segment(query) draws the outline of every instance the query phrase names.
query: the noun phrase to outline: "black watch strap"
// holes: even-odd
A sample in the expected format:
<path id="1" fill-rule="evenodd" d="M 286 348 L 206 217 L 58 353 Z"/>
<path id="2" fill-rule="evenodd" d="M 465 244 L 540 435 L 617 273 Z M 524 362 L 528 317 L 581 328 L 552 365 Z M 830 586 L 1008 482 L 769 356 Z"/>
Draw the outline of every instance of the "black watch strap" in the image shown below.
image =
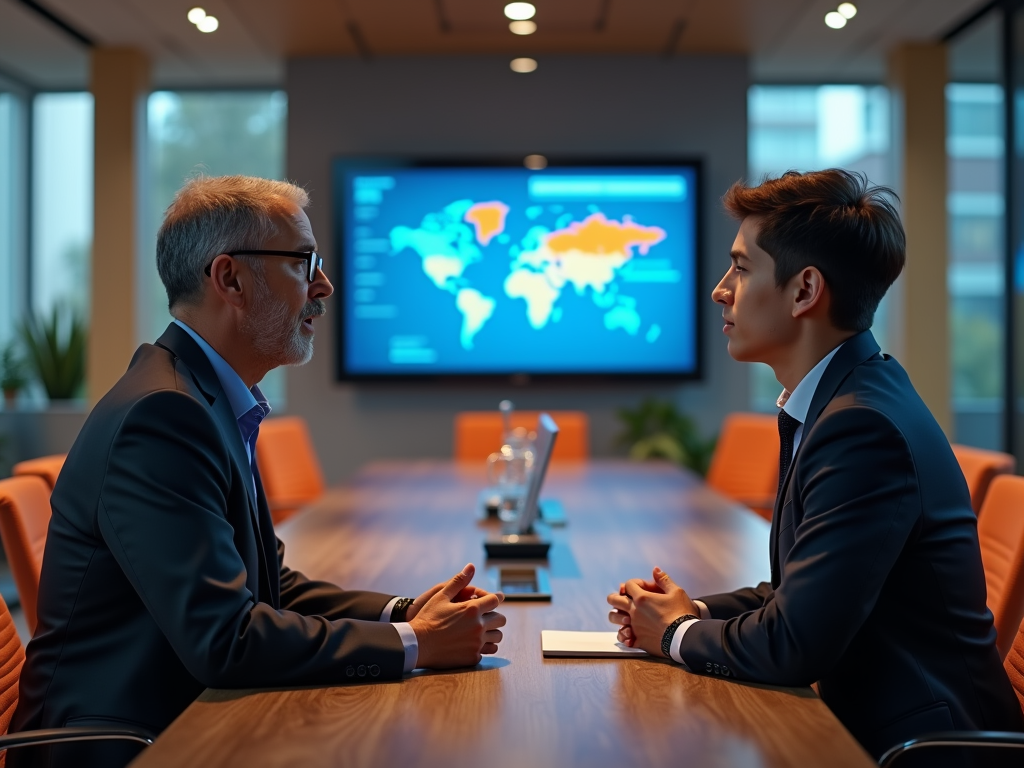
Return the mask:
<path id="1" fill-rule="evenodd" d="M 692 614 L 686 614 L 676 619 L 668 626 L 663 635 L 661 646 L 662 653 L 667 658 L 671 658 L 670 651 L 673 637 L 678 627 L 683 623 L 690 620 L 699 620 L 700 617 Z"/>
<path id="2" fill-rule="evenodd" d="M 393 607 L 390 619 L 392 623 L 399 622 L 405 622 L 407 613 L 409 608 L 415 601 L 411 598 L 405 597 L 398 600 Z"/>

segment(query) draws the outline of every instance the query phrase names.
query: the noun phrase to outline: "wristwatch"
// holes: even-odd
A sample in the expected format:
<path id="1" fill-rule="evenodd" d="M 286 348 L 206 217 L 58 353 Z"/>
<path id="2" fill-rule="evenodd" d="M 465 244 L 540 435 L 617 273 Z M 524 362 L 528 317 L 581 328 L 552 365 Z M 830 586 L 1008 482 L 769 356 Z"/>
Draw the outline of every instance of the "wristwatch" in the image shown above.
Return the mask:
<path id="1" fill-rule="evenodd" d="M 668 626 L 663 635 L 661 646 L 662 653 L 667 658 L 671 658 L 671 645 L 676 629 L 683 623 L 690 620 L 699 620 L 700 617 L 690 614 L 686 614 L 676 619 Z"/>
<path id="2" fill-rule="evenodd" d="M 398 600 L 393 607 L 391 615 L 391 622 L 396 623 L 405 622 L 407 613 L 409 608 L 415 601 L 411 598 L 405 597 Z"/>

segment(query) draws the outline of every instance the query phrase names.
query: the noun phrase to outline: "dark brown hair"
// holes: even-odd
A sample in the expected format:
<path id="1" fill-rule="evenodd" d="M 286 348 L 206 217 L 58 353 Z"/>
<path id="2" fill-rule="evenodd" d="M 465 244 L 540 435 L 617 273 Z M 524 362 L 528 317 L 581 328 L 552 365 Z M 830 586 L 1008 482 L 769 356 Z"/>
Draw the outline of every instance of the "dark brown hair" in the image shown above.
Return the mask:
<path id="1" fill-rule="evenodd" d="M 790 171 L 775 179 L 767 178 L 757 187 L 749 187 L 741 182 L 734 183 L 723 198 L 725 209 L 739 221 L 753 215 L 761 219 L 756 244 L 774 259 L 776 285 L 781 287 L 802 269 L 812 265 L 821 272 L 831 292 L 830 319 L 841 330 L 862 331 L 870 328 L 879 301 L 904 268 L 906 245 L 905 233 L 894 204 L 899 198 L 888 187 L 870 186 L 865 175 L 839 169 L 802 173 Z"/>

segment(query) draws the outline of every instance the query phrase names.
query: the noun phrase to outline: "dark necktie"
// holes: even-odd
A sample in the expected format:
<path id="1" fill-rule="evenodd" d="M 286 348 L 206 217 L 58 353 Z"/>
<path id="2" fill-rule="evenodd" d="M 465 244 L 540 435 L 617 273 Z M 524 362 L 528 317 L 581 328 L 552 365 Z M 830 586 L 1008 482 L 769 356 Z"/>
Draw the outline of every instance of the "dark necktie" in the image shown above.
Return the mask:
<path id="1" fill-rule="evenodd" d="M 795 433 L 801 422 L 791 416 L 783 409 L 778 412 L 778 426 L 780 438 L 780 460 L 777 496 L 781 494 L 786 475 L 793 458 L 793 449 Z"/>

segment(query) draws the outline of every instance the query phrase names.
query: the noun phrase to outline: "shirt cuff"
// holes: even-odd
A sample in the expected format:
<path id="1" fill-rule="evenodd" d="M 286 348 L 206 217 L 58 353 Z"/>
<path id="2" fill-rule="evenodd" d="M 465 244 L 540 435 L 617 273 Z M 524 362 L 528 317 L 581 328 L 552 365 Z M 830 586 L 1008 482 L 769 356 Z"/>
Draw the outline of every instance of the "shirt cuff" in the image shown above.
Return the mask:
<path id="1" fill-rule="evenodd" d="M 410 623 L 401 622 L 392 624 L 399 633 L 405 652 L 405 661 L 403 669 L 403 673 L 408 673 L 415 669 L 418 661 L 418 644 L 415 632 Z"/>
<path id="2" fill-rule="evenodd" d="M 699 613 L 701 619 L 711 619 L 712 617 L 709 610 L 707 606 L 703 601 L 699 600 L 693 600 L 693 603 L 698 607 Z"/>
<path id="3" fill-rule="evenodd" d="M 678 626 L 674 634 L 670 646 L 670 655 L 671 659 L 689 669 L 680 654 L 680 648 L 682 640 L 687 630 L 693 625 L 699 622 L 702 619 L 689 619 Z M 707 607 L 698 604 L 698 608 L 703 608 L 702 614 Z"/>
<path id="4" fill-rule="evenodd" d="M 390 622 L 391 620 L 393 610 L 396 604 L 401 598 L 400 596 L 396 596 L 389 601 L 384 608 L 379 619 L 380 622 Z"/>

